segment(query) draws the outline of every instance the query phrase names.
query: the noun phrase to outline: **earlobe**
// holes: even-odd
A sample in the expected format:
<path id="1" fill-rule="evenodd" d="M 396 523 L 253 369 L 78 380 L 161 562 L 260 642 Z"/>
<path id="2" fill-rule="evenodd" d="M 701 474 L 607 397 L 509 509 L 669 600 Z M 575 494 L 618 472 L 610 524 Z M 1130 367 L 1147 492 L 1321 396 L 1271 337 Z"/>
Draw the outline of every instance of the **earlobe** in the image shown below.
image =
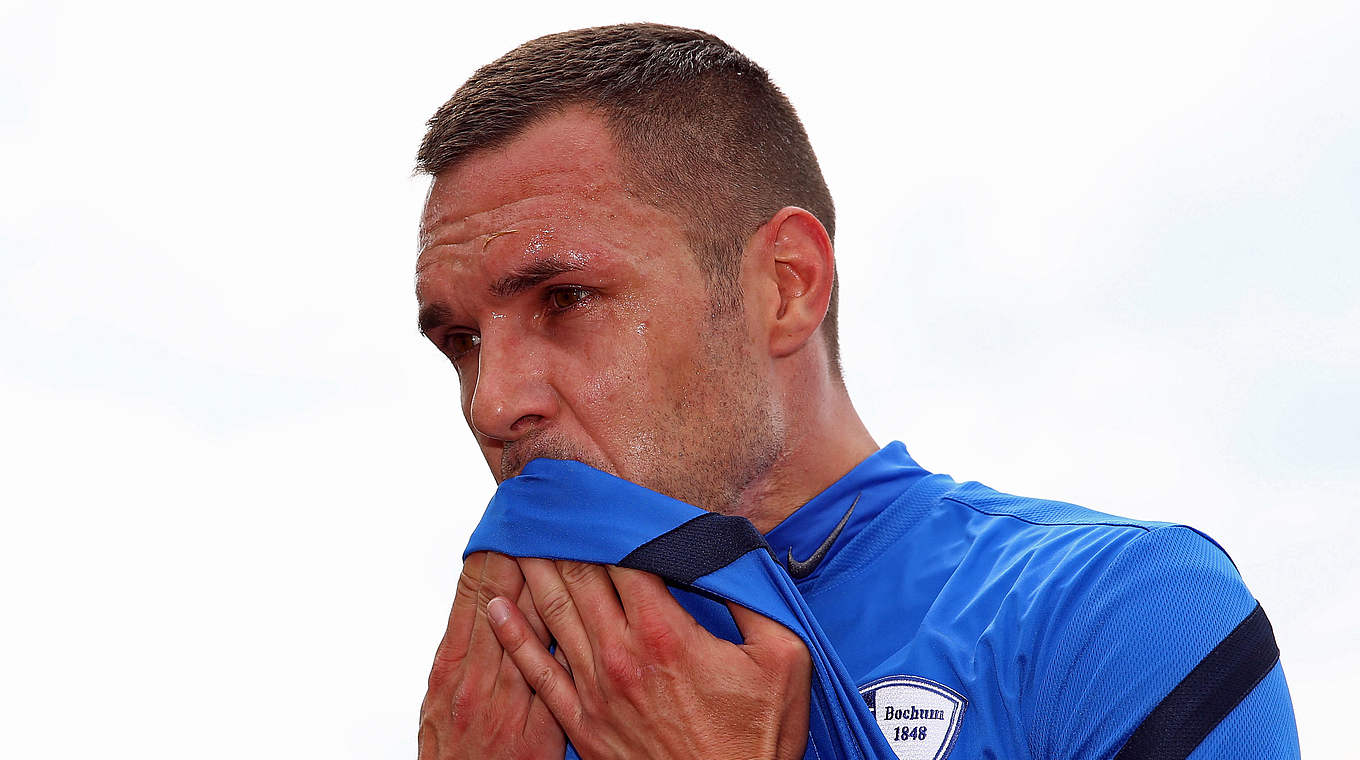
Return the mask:
<path id="1" fill-rule="evenodd" d="M 829 305 L 834 275 L 834 253 L 830 239 L 822 223 L 808 211 L 795 207 L 786 207 L 778 212 L 766 225 L 770 234 L 768 254 L 778 292 L 779 301 L 770 330 L 770 347 L 772 356 L 784 357 L 795 353 L 808 343 L 824 319 Z"/>

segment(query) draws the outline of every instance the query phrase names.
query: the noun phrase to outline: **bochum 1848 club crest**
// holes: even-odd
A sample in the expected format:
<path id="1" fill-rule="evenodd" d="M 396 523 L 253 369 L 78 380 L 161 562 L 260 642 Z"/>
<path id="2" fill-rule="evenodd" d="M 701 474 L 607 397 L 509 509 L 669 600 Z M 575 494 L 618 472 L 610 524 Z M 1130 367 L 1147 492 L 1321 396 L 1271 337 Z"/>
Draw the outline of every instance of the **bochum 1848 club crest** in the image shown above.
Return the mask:
<path id="1" fill-rule="evenodd" d="M 911 676 L 892 676 L 877 680 L 860 688 L 860 692 L 873 713 L 878 726 L 884 733 L 899 760 L 944 760 L 949 754 L 957 738 L 968 700 L 949 687 L 927 679 Z"/>

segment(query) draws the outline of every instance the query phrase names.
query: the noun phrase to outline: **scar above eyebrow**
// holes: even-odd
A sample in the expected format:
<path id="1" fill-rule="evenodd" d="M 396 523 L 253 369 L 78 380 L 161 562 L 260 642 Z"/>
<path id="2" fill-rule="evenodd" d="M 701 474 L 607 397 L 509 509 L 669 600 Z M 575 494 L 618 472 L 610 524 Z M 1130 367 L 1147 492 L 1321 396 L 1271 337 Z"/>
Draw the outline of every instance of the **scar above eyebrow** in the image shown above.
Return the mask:
<path id="1" fill-rule="evenodd" d="M 507 230 L 490 233 L 484 242 L 482 250 L 484 253 L 486 249 L 491 241 L 500 236 L 517 233 L 519 230 Z"/>

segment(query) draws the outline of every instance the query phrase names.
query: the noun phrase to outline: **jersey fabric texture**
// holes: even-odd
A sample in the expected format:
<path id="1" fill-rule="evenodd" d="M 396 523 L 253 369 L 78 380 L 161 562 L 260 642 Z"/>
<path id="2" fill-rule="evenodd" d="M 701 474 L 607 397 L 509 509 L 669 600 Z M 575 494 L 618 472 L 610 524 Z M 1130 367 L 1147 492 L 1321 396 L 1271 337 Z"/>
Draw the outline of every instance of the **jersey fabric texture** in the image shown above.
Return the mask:
<path id="1" fill-rule="evenodd" d="M 856 508 L 817 568 L 796 584 L 855 681 L 863 687 L 899 676 L 941 685 L 966 700 L 956 740 L 940 754 L 914 753 L 908 741 L 893 741 L 899 757 L 1014 758 L 1112 758 L 1181 683 L 1243 625 L 1270 630 L 1230 559 L 1214 541 L 1186 526 L 1124 519 L 1069 504 L 1014 496 L 923 470 L 896 441 L 875 454 L 766 534 L 779 556 L 806 557 L 814 553 L 857 497 Z M 1169 731 L 1213 707 L 1229 710 L 1202 739 L 1184 750 L 1193 760 L 1291 758 L 1300 756 L 1294 716 L 1281 665 L 1274 659 L 1243 688 L 1246 697 L 1234 705 L 1214 704 L 1224 688 L 1221 681 L 1196 681 L 1157 713 Z M 1147 736 L 1149 751 L 1135 746 L 1119 757 L 1187 757 L 1168 750 L 1181 736 Z M 876 717 L 886 730 L 895 727 L 877 703 Z"/>
<path id="2" fill-rule="evenodd" d="M 465 555 L 486 549 L 510 555 L 554 558 L 623 566 L 653 572 L 678 588 L 677 598 L 710 632 L 736 643 L 742 639 L 723 600 L 731 600 L 777 621 L 800 636 L 812 655 L 813 670 L 806 760 L 847 760 L 894 756 L 859 693 L 784 569 L 775 560 L 762 537 L 746 519 L 712 514 L 576 462 L 541 459 L 531 462 L 520 476 L 502 483 L 471 539 Z M 566 756 L 576 758 L 575 748 L 569 747 Z"/>
<path id="3" fill-rule="evenodd" d="M 886 742 L 865 744 L 836 733 L 838 718 L 817 715 L 836 699 L 813 692 L 813 728 L 825 734 L 809 745 L 808 758 L 832 743 L 837 757 L 974 758 L 1262 759 L 1299 757 L 1293 711 L 1267 620 L 1226 554 L 1212 540 L 1185 526 L 1125 519 L 1062 503 L 1014 496 L 921 469 L 898 442 L 875 453 L 764 536 L 775 555 L 798 568 L 796 582 L 776 566 L 764 549 L 747 551 L 737 561 L 678 585 L 676 596 L 714 634 L 739 640 L 729 614 L 705 595 L 732 598 L 777 620 L 824 648 L 816 681 L 833 696 L 857 687 L 863 700 L 856 706 Z M 636 550 L 672 557 L 700 556 L 687 571 L 661 566 L 661 575 L 693 576 L 728 558 L 708 538 L 676 531 L 679 516 L 708 514 L 611 477 L 609 490 L 583 486 L 602 475 L 579 464 L 539 460 L 502 485 L 468 548 L 620 564 Z M 649 512 L 658 505 L 687 507 L 658 522 Z"/>

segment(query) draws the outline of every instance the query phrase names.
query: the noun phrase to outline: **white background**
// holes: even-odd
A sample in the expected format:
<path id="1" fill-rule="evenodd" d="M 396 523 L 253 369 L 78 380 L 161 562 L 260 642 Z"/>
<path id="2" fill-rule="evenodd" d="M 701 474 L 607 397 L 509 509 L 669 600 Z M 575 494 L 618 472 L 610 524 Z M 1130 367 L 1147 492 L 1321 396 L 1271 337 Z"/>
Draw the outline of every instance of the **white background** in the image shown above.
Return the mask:
<path id="1" fill-rule="evenodd" d="M 924 466 L 1010 491 L 1198 526 L 1225 544 L 1275 624 L 1308 756 L 1341 756 L 1353 745 L 1353 686 L 1360 678 L 1356 613 L 1360 416 L 1360 15 L 1352 3 L 908 4 L 889 11 L 847 2 L 796 5 L 576 3 L 9 2 L 0 3 L 0 648 L 0 756 L 413 758 L 417 708 L 454 586 L 462 545 L 493 486 L 458 415 L 453 371 L 416 333 L 412 289 L 415 225 L 426 182 L 410 173 L 424 121 L 475 68 L 534 35 L 598 23 L 648 19 L 708 28 L 764 64 L 800 109 L 838 202 L 845 358 L 852 394 L 879 442 L 901 438 Z"/>

